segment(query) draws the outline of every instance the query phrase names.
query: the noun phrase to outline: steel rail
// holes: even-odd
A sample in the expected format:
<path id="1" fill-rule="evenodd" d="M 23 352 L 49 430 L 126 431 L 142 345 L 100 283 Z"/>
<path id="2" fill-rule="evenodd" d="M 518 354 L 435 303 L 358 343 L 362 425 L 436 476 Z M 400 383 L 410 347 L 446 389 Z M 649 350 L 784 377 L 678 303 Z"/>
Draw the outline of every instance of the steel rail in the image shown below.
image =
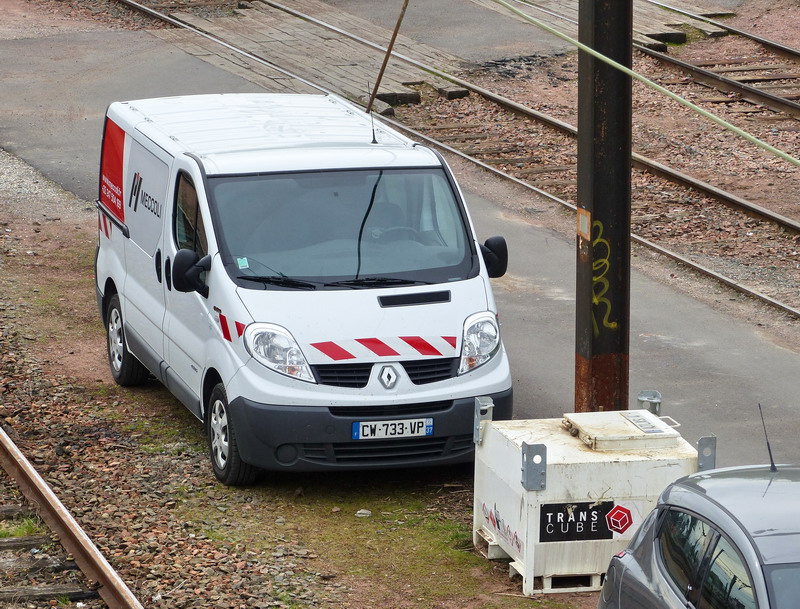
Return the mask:
<path id="1" fill-rule="evenodd" d="M 702 21 L 759 43 L 783 55 L 795 58 L 800 59 L 800 50 L 788 46 L 776 41 L 770 40 L 746 31 L 712 19 L 702 15 L 692 13 L 689 11 L 660 2 L 657 0 L 644 0 L 647 2 L 656 6 Z"/>
<path id="2" fill-rule="evenodd" d="M 143 609 L 142 605 L 66 508 L 7 434 L 0 425 L 0 463 L 41 517 L 58 537 L 59 541 L 71 555 L 89 581 L 98 585 L 97 591 L 111 609 Z"/>
<path id="3" fill-rule="evenodd" d="M 778 112 L 782 112 L 795 118 L 800 118 L 800 103 L 775 95 L 741 82 L 734 80 L 698 66 L 694 65 L 660 52 L 649 49 L 640 45 L 634 44 L 635 48 L 642 53 L 665 63 L 673 65 L 690 74 L 693 79 L 721 91 L 741 94 L 743 98 L 752 103 L 763 105 Z"/>
<path id="4" fill-rule="evenodd" d="M 392 56 L 413 65 L 426 72 L 468 89 L 515 112 L 519 112 L 572 135 L 578 134 L 576 128 L 558 119 L 545 115 L 511 100 L 396 52 L 392 52 Z M 632 233 L 632 240 L 692 269 L 792 316 L 800 319 L 800 310 L 744 286 L 729 278 Z M 229 49 L 326 93 L 332 93 L 324 88 L 273 64 L 269 61 L 232 45 L 179 20 L 144 6 L 132 0 L 116 0 L 122 3 L 172 25 L 192 31 Z M 505 173 L 462 152 L 417 132 L 412 129 L 386 117 L 380 117 L 385 121 L 445 150 L 461 157 L 483 168 L 574 210 L 575 206 L 522 180 Z M 718 189 L 708 193 L 719 201 L 762 217 L 793 230 L 800 230 L 800 223 L 770 211 Z M 261 0 L 266 4 L 382 52 L 386 51 L 385 47 L 273 1 Z M 678 176 L 679 172 L 634 153 L 632 163 L 641 162 L 663 177 L 662 171 Z M 695 184 L 708 186 L 702 182 L 681 174 L 680 183 L 696 188 Z M 743 208 L 741 202 L 747 203 L 747 207 Z"/>
<path id="5" fill-rule="evenodd" d="M 763 105 L 775 111 L 785 113 L 796 118 L 800 118 L 800 103 L 769 93 L 757 88 L 683 61 L 639 43 L 633 42 L 633 48 L 661 62 L 673 65 L 691 74 L 695 80 L 721 91 L 737 93 L 751 103 Z M 800 59 L 800 50 L 795 49 L 741 30 L 724 25 L 708 18 L 666 5 L 656 0 L 645 0 L 652 4 L 711 24 L 758 42 L 786 56 L 796 59 Z M 540 7 L 529 0 L 514 0 L 518 3 L 561 19 L 577 26 L 577 22 L 571 18 Z"/>

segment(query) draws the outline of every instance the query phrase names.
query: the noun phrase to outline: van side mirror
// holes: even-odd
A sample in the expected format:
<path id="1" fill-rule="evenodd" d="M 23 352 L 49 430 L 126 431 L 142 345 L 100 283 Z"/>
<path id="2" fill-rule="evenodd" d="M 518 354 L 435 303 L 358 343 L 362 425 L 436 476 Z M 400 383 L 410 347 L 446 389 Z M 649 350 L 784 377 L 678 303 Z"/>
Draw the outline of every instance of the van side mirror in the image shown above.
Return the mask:
<path id="1" fill-rule="evenodd" d="M 211 257 L 207 255 L 201 259 L 196 251 L 187 249 L 181 249 L 175 255 L 172 267 L 172 280 L 174 288 L 180 292 L 191 292 L 196 291 L 204 297 L 208 298 L 208 288 L 202 277 L 203 272 L 210 270 L 211 264 Z"/>
<path id="2" fill-rule="evenodd" d="M 484 244 L 480 246 L 481 252 L 484 259 L 489 277 L 494 278 L 502 277 L 506 273 L 508 262 L 508 250 L 506 240 L 501 236 L 494 236 L 486 240 Z"/>

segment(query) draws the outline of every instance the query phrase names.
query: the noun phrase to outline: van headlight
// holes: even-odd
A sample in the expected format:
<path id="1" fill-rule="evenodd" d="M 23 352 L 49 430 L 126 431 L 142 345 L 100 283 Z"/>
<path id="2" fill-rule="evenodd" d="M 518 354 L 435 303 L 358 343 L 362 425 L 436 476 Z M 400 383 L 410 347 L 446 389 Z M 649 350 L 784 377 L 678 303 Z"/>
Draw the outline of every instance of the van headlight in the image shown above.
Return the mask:
<path id="1" fill-rule="evenodd" d="M 463 374 L 477 368 L 491 359 L 498 351 L 500 347 L 500 333 L 496 315 L 490 312 L 484 312 L 471 315 L 466 320 L 464 325 L 461 360 L 458 374 Z"/>
<path id="2" fill-rule="evenodd" d="M 279 373 L 296 379 L 314 383 L 316 382 L 307 361 L 297 343 L 290 333 L 285 329 L 276 325 L 264 323 L 253 323 L 246 328 L 244 334 L 244 343 L 249 353 L 261 364 Z"/>

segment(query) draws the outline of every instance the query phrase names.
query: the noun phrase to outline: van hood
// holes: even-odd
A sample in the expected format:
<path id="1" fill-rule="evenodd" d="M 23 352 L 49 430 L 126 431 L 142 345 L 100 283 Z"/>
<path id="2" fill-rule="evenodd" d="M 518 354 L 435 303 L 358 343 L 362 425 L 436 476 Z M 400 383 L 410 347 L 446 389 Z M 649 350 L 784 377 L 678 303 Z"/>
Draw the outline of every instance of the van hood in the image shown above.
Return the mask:
<path id="1" fill-rule="evenodd" d="M 299 291 L 237 289 L 238 295 L 254 321 L 280 325 L 291 333 L 302 350 L 309 364 L 321 364 L 415 360 L 429 358 L 452 358 L 460 355 L 464 322 L 467 316 L 488 309 L 487 289 L 482 276 L 469 280 L 437 285 L 381 289 Z"/>

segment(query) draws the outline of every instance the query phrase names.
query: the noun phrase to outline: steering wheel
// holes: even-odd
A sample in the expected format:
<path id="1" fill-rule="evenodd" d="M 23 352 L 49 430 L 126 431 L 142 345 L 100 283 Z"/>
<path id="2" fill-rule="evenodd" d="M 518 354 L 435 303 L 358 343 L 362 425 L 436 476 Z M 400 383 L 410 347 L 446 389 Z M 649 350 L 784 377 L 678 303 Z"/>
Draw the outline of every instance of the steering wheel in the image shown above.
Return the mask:
<path id="1" fill-rule="evenodd" d="M 395 241 L 403 238 L 402 235 L 404 234 L 408 235 L 407 239 L 416 241 L 420 241 L 419 237 L 420 235 L 419 231 L 409 226 L 392 226 L 382 230 L 376 237 L 376 240 L 381 241 Z"/>

